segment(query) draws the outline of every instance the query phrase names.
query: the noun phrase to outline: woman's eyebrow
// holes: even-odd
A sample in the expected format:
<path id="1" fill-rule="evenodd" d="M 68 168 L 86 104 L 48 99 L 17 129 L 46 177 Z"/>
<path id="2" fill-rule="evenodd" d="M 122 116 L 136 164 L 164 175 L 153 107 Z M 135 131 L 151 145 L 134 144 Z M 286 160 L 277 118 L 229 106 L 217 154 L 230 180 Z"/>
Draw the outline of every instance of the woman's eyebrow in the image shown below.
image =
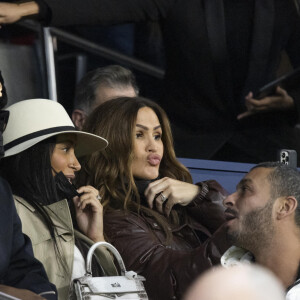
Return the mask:
<path id="1" fill-rule="evenodd" d="M 75 143 L 75 141 L 71 140 L 64 140 L 56 142 L 59 144 L 65 144 L 74 145 Z"/>
<path id="2" fill-rule="evenodd" d="M 149 130 L 149 128 L 145 126 L 140 124 L 136 124 L 136 126 L 141 128 L 145 130 Z M 156 126 L 152 129 L 155 130 L 161 128 L 161 125 L 157 125 L 159 126 Z"/>

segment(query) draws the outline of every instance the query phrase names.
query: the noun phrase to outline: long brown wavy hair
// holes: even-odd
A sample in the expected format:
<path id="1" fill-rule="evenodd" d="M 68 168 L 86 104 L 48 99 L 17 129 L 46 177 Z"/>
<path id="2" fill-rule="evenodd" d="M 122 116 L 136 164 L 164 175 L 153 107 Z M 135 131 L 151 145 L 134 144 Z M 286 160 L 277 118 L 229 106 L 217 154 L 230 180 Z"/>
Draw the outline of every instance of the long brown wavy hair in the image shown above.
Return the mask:
<path id="1" fill-rule="evenodd" d="M 132 172 L 133 151 L 134 147 L 136 118 L 139 110 L 144 107 L 149 107 L 155 112 L 159 120 L 162 130 L 162 140 L 164 147 L 164 152 L 159 171 L 161 177 L 168 177 L 187 182 L 192 183 L 192 178 L 188 171 L 176 158 L 174 150 L 173 141 L 170 125 L 167 115 L 161 107 L 153 101 L 140 97 L 131 98 L 127 97 L 121 97 L 104 103 L 97 107 L 90 115 L 87 119 L 83 130 L 100 136 L 105 138 L 109 141 L 109 145 L 105 150 L 93 153 L 82 162 L 82 168 L 78 178 L 80 184 L 90 184 L 99 190 L 102 197 L 102 202 L 104 209 L 104 213 L 108 209 L 123 209 L 140 213 L 141 211 L 155 218 L 157 222 L 162 228 L 166 236 L 166 242 L 169 243 L 171 239 L 171 232 L 168 228 L 166 217 L 140 203 L 140 198 Z M 177 211 L 173 210 L 170 216 L 172 222 L 176 224 L 180 223 Z"/>

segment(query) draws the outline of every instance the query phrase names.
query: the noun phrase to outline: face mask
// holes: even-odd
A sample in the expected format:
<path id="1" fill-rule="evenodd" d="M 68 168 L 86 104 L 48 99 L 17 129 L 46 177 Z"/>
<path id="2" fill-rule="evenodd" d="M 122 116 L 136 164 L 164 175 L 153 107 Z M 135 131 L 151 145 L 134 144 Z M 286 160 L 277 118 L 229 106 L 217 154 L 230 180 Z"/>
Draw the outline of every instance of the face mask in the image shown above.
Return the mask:
<path id="1" fill-rule="evenodd" d="M 56 186 L 57 193 L 60 200 L 65 199 L 71 200 L 71 199 L 76 196 L 80 196 L 83 194 L 79 194 L 74 184 L 70 183 L 69 181 L 63 173 L 62 171 L 58 173 L 54 171 L 56 174 L 54 177 L 55 182 Z"/>

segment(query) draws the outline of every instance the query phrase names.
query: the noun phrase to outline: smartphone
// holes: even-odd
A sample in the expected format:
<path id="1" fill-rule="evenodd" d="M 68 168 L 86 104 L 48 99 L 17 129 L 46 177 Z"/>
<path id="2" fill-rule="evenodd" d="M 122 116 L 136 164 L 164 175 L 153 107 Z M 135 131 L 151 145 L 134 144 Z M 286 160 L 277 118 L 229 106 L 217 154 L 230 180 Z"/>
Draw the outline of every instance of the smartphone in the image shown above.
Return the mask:
<path id="1" fill-rule="evenodd" d="M 281 149 L 279 152 L 279 160 L 280 162 L 289 166 L 293 168 L 297 169 L 297 153 L 295 150 L 285 149 Z"/>
<path id="2" fill-rule="evenodd" d="M 289 92 L 294 90 L 299 87 L 300 81 L 300 68 L 297 68 L 291 72 L 286 74 L 262 87 L 257 91 L 253 91 L 253 98 L 257 99 L 261 99 L 267 96 L 274 95 L 276 92 L 277 85 L 284 89 L 289 93 Z"/>

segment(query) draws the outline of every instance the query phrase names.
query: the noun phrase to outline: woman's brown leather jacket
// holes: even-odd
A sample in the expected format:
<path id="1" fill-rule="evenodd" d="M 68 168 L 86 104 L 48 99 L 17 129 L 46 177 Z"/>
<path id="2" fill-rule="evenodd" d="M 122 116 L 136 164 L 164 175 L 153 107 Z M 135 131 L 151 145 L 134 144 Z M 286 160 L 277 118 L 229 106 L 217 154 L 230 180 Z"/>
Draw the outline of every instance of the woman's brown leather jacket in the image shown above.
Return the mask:
<path id="1" fill-rule="evenodd" d="M 169 223 L 173 236 L 170 246 L 164 246 L 165 237 L 163 231 L 154 219 L 142 213 L 138 214 L 134 212 L 121 210 L 108 210 L 104 215 L 104 228 L 109 241 L 118 249 L 125 263 L 127 269 L 135 271 L 146 278 L 145 286 L 150 300 L 181 299 L 187 288 L 198 275 L 213 265 L 219 264 L 221 256 L 230 245 L 226 242 L 224 226 L 224 210 L 222 202 L 227 193 L 223 189 L 216 181 L 206 181 L 208 189 L 203 195 L 203 189 L 192 203 L 185 207 L 188 217 L 186 222 L 177 227 Z M 200 183 L 201 187 L 205 185 Z"/>

